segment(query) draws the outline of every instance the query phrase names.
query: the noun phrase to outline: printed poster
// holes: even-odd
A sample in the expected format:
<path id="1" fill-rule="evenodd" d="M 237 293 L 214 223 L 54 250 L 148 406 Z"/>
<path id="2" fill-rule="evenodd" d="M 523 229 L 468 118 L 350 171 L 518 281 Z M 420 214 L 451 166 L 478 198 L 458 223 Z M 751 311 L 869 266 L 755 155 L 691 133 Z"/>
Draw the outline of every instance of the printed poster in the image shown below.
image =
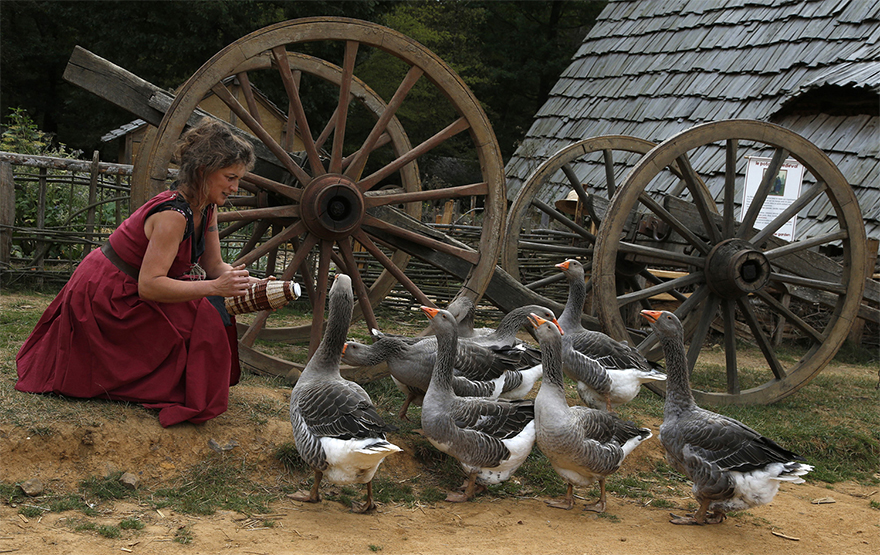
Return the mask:
<path id="1" fill-rule="evenodd" d="M 766 199 L 757 217 L 754 227 L 758 229 L 762 229 L 787 208 L 799 197 L 805 167 L 794 159 L 787 159 L 782 165 L 773 183 Z M 749 157 L 746 171 L 744 193 L 740 221 L 747 212 L 756 192 L 759 187 L 770 164 L 772 158 Z M 774 236 L 790 242 L 794 240 L 796 216 L 792 218 L 775 232 Z"/>

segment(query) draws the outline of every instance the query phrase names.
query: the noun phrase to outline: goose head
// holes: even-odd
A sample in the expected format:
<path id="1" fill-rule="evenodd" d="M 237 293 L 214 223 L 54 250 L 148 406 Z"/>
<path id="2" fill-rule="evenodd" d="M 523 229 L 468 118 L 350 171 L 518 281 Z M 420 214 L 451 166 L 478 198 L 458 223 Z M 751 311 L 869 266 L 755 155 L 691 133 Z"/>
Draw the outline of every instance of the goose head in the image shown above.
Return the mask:
<path id="1" fill-rule="evenodd" d="M 558 335 L 562 336 L 564 333 L 555 317 L 548 319 L 542 317 L 532 312 L 528 317 L 529 321 L 535 329 L 540 339 L 541 335 L 546 333 L 553 334 L 558 330 Z"/>

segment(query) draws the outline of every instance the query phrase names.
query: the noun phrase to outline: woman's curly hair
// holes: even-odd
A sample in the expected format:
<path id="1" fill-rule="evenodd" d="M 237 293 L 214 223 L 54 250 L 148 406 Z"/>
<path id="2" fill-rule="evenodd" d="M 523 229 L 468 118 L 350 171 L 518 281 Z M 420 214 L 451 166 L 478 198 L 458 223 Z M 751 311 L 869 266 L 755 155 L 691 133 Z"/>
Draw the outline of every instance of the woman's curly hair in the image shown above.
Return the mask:
<path id="1" fill-rule="evenodd" d="M 196 125 L 185 132 L 176 146 L 172 160 L 179 165 L 178 188 L 191 203 L 201 208 L 208 194 L 206 178 L 210 173 L 220 169 L 239 164 L 243 164 L 248 171 L 253 169 L 256 158 L 252 144 L 234 134 L 225 123 L 207 118 L 205 118 Z"/>

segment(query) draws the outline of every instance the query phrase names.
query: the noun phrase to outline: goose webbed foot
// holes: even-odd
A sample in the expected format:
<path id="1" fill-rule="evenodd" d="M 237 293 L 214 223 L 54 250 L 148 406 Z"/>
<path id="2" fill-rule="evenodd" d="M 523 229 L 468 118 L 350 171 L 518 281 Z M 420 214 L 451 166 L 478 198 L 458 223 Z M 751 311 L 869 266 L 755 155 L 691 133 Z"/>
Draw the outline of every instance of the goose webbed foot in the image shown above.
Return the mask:
<path id="1" fill-rule="evenodd" d="M 573 486 L 569 483 L 565 498 L 562 500 L 550 500 L 546 501 L 547 505 L 553 508 L 557 508 L 565 510 L 569 510 L 573 508 L 574 504 L 573 491 Z"/>
<path id="2" fill-rule="evenodd" d="M 697 525 L 701 524 L 690 514 L 682 516 L 673 514 L 675 513 L 670 513 L 671 518 L 670 523 L 678 525 Z"/>
<path id="3" fill-rule="evenodd" d="M 372 482 L 367 482 L 367 492 L 366 499 L 362 502 L 353 502 L 351 506 L 351 511 L 358 514 L 364 514 L 373 511 L 377 509 L 377 505 L 374 503 L 372 493 Z"/>
<path id="4" fill-rule="evenodd" d="M 315 471 L 315 477 L 313 485 L 309 492 L 300 491 L 288 495 L 288 497 L 294 500 L 303 502 L 314 503 L 321 501 L 321 498 L 319 489 L 321 480 L 323 476 L 323 473 L 319 471 Z"/>
<path id="5" fill-rule="evenodd" d="M 473 498 L 475 494 L 486 490 L 485 486 L 476 484 L 476 474 L 471 474 L 463 485 L 459 488 L 457 492 L 449 492 L 445 501 L 452 502 L 465 502 Z"/>
<path id="6" fill-rule="evenodd" d="M 694 524 L 700 525 L 707 524 L 720 524 L 726 517 L 725 513 L 718 511 L 708 511 L 710 500 L 701 501 L 701 506 L 694 515 L 687 514 L 683 517 L 669 513 L 673 518 L 670 522 L 674 524 L 683 524 L 687 525 Z"/>
<path id="7" fill-rule="evenodd" d="M 603 478 L 599 478 L 600 494 L 599 500 L 592 504 L 585 506 L 584 510 L 593 512 L 602 513 L 606 510 L 606 492 L 605 481 L 604 476 Z"/>
<path id="8" fill-rule="evenodd" d="M 606 501 L 601 500 L 592 504 L 586 505 L 584 508 L 585 511 L 589 511 L 599 513 L 603 513 L 606 508 Z"/>

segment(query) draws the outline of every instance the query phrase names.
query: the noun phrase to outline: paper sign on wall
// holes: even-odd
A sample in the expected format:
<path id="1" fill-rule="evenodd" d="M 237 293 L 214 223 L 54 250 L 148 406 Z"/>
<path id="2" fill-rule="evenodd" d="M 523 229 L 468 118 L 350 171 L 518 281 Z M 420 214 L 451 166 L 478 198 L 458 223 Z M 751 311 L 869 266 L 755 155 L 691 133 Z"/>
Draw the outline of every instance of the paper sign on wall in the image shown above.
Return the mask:
<path id="1" fill-rule="evenodd" d="M 762 229 L 789 206 L 799 197 L 805 167 L 794 159 L 787 159 L 782 165 L 761 208 L 754 225 L 755 229 Z M 741 217 L 746 213 L 763 179 L 765 173 L 771 162 L 771 158 L 748 157 L 745 180 Z M 795 233 L 796 216 L 794 216 L 775 232 L 774 236 L 787 241 L 794 241 Z"/>

